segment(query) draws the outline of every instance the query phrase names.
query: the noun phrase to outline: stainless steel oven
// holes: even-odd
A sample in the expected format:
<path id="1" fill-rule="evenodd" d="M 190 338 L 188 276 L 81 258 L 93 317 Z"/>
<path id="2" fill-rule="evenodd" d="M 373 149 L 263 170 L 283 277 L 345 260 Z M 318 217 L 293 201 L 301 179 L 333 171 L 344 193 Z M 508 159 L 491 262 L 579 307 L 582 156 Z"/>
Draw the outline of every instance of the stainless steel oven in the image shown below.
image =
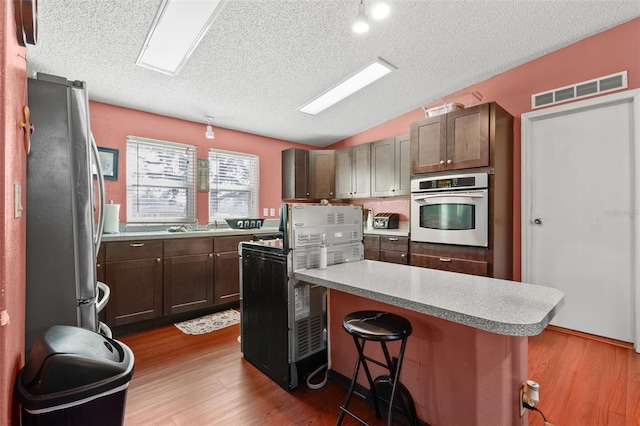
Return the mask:
<path id="1" fill-rule="evenodd" d="M 487 173 L 471 173 L 446 176 L 435 176 L 415 178 L 411 182 L 411 226 L 410 233 L 412 241 L 421 242 L 487 247 L 488 243 L 489 202 L 488 177 Z"/>

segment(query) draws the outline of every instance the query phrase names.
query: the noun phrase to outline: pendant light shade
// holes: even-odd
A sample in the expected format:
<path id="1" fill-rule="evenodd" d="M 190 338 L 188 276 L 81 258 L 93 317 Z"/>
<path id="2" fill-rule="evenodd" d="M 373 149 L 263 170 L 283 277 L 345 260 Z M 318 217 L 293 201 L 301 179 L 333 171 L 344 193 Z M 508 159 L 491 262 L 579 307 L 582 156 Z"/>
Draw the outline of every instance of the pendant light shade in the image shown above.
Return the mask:
<path id="1" fill-rule="evenodd" d="M 205 138 L 208 139 L 213 139 L 216 137 L 215 136 L 211 122 L 214 118 L 210 116 L 205 116 L 204 118 L 207 124 L 206 130 L 205 133 Z"/>
<path id="2" fill-rule="evenodd" d="M 352 29 L 356 33 L 364 33 L 368 31 L 370 26 L 369 25 L 368 18 L 365 12 L 365 6 L 362 0 L 358 6 L 358 13 L 354 19 Z"/>

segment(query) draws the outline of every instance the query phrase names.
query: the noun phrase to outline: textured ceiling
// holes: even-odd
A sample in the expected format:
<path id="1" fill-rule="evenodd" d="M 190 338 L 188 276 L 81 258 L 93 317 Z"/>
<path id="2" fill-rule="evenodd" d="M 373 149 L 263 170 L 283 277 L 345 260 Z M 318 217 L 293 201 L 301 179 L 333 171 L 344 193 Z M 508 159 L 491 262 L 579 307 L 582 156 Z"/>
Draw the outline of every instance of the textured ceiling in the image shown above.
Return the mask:
<path id="1" fill-rule="evenodd" d="M 311 145 L 324 146 L 372 127 L 496 74 L 634 18 L 640 15 L 640 1 L 542 1 L 520 0 L 500 1 L 386 0 L 391 6 L 391 14 L 385 21 L 373 23 L 369 33 L 357 36 L 350 31 L 350 24 L 357 11 L 358 0 L 225 0 L 201 43 L 177 77 L 165 75 L 134 65 L 161 0 L 48 0 L 39 2 L 39 36 L 37 45 L 28 47 L 28 72 L 45 72 L 87 82 L 92 100 L 118 105 L 201 123 L 205 115 L 215 116 L 213 125 Z M 381 57 L 397 67 L 396 71 L 316 116 L 299 113 L 296 109 L 377 58 Z M 375 0 L 364 0 L 369 7 Z"/>

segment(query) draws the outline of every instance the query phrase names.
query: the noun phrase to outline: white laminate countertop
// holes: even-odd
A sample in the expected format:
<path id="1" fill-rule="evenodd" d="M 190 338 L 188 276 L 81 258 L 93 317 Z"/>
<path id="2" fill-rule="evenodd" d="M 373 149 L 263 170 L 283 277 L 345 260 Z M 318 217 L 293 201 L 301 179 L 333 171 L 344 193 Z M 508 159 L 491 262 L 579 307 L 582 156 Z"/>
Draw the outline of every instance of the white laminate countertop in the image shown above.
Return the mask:
<path id="1" fill-rule="evenodd" d="M 175 232 L 161 231 L 137 232 L 125 232 L 102 235 L 102 242 L 130 241 L 135 240 L 147 240 L 170 239 L 184 238 L 205 237 L 239 236 L 246 235 L 274 234 L 278 232 L 278 228 L 263 227 L 254 229 L 233 229 L 229 228 L 219 229 L 212 229 L 204 231 Z"/>
<path id="2" fill-rule="evenodd" d="M 367 260 L 333 265 L 325 269 L 304 269 L 295 271 L 294 277 L 299 280 L 356 295 L 498 334 L 514 336 L 532 336 L 541 333 L 564 303 L 564 294 L 555 288 L 417 267 Z"/>
<path id="3" fill-rule="evenodd" d="M 400 221 L 398 228 L 394 229 L 373 229 L 365 227 L 364 231 L 364 235 L 378 235 L 382 236 L 405 237 L 409 237 L 409 221 Z"/>

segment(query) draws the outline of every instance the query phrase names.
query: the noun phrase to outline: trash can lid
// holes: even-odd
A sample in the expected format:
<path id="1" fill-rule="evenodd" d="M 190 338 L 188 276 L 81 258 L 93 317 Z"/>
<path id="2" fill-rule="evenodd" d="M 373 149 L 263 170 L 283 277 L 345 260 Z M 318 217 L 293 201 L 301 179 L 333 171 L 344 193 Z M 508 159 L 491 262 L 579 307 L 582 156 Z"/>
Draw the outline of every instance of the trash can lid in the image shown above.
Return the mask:
<path id="1" fill-rule="evenodd" d="M 31 395 L 43 395 L 70 390 L 118 377 L 129 371 L 128 381 L 132 368 L 133 359 L 129 356 L 130 350 L 125 351 L 121 343 L 95 332 L 78 327 L 68 326 L 53 326 L 46 330 L 37 338 L 27 361 L 21 373 L 20 382 Z"/>

